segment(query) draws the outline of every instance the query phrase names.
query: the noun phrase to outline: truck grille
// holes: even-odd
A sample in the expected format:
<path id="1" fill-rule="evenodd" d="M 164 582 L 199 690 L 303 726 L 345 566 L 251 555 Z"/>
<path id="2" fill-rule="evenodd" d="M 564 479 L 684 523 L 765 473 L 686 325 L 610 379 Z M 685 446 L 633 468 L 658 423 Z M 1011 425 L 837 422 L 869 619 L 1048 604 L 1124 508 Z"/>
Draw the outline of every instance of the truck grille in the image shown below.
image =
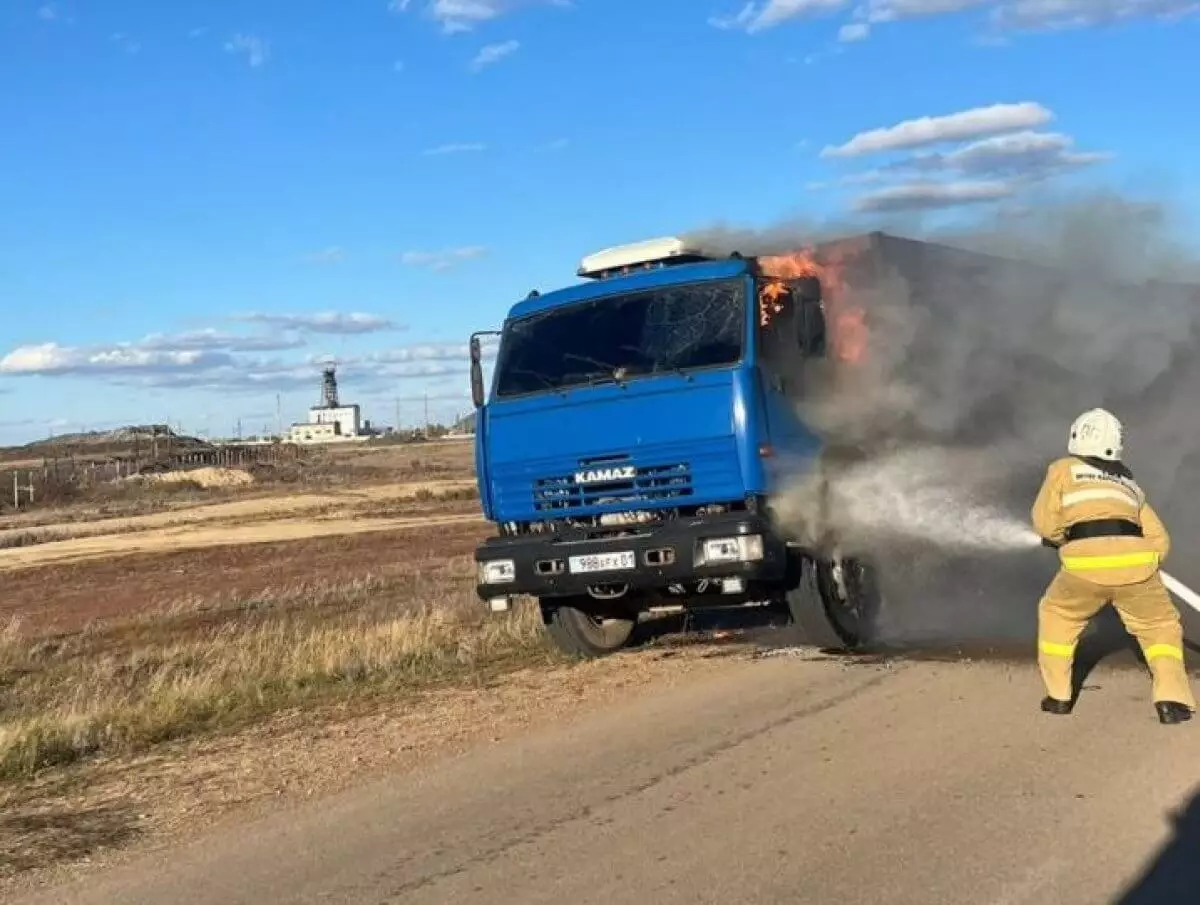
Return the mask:
<path id="1" fill-rule="evenodd" d="M 533 504 L 536 511 L 542 513 L 559 513 L 579 508 L 636 502 L 660 501 L 688 497 L 693 494 L 692 474 L 688 463 L 635 467 L 633 476 L 579 483 L 575 473 L 537 479 L 533 483 Z"/>

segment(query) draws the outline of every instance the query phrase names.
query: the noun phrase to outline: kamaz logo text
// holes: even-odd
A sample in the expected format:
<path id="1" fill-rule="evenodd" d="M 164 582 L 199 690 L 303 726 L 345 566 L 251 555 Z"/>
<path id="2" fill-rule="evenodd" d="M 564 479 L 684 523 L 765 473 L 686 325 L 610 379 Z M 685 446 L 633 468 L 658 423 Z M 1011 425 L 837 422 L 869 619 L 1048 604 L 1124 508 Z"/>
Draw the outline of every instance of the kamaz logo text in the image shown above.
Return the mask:
<path id="1" fill-rule="evenodd" d="M 634 466 L 617 467 L 576 472 L 574 476 L 575 483 L 582 484 L 630 480 L 636 476 L 636 470 Z"/>

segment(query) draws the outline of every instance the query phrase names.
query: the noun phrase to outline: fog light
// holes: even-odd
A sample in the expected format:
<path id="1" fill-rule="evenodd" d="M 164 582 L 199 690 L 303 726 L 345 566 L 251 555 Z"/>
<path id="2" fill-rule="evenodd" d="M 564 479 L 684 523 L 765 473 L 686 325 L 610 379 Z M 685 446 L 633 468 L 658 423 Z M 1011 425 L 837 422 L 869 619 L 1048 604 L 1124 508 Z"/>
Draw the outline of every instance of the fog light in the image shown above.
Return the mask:
<path id="1" fill-rule="evenodd" d="M 743 579 L 735 577 L 733 578 L 727 578 L 722 581 L 722 590 L 724 594 L 739 594 L 745 592 L 745 583 Z"/>
<path id="2" fill-rule="evenodd" d="M 478 564 L 477 578 L 479 584 L 486 585 L 510 582 L 515 579 L 515 563 L 511 559 L 482 562 Z"/>
<path id="3" fill-rule="evenodd" d="M 747 562 L 758 561 L 763 558 L 763 541 L 761 535 L 739 535 L 731 537 L 708 539 L 703 542 L 701 550 L 700 565 L 737 562 Z"/>
<path id="4" fill-rule="evenodd" d="M 507 612 L 510 608 L 510 598 L 507 596 L 502 596 L 489 599 L 489 607 L 491 612 L 496 613 Z"/>

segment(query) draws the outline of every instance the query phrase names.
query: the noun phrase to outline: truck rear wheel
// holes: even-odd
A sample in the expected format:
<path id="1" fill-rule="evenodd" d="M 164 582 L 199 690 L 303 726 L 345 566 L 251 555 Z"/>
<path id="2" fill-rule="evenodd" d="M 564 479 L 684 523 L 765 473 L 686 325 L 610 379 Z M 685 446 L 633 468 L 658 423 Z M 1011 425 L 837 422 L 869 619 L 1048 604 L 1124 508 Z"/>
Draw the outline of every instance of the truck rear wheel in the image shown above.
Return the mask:
<path id="1" fill-rule="evenodd" d="M 541 601 L 543 616 L 548 633 L 558 648 L 567 654 L 589 658 L 598 658 L 618 651 L 628 643 L 636 623 L 636 618 L 617 617 L 601 613 L 584 603 L 580 607 L 568 602 L 560 603 Z"/>
<path id="2" fill-rule="evenodd" d="M 861 650 L 872 640 L 878 608 L 878 597 L 871 569 L 859 560 L 838 557 L 824 561 L 794 553 L 792 565 L 794 572 L 786 597 L 787 609 L 804 643 L 826 650 L 849 652 Z"/>

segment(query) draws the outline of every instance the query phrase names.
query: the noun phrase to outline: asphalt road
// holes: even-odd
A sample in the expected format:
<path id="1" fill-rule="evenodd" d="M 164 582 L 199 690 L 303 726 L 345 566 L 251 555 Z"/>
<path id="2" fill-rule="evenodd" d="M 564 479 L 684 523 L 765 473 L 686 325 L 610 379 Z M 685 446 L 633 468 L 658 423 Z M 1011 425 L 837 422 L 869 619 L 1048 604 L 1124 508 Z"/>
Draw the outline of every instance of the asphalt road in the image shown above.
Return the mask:
<path id="1" fill-rule="evenodd" d="M 1200 895 L 1200 720 L 1180 727 L 1160 727 L 1148 701 L 1149 681 L 1140 671 L 1100 668 L 1072 718 L 1039 713 L 1040 690 L 1032 664 L 904 662 L 855 666 L 779 657 L 732 665 L 724 675 L 639 699 L 518 740 L 492 745 L 420 775 L 402 776 L 197 841 L 186 849 L 160 853 L 23 902 L 224 905 L 239 903 L 604 903 L 857 903 L 985 905 L 1186 902 Z M 1172 810 L 1185 811 L 1176 838 Z M 1157 862 L 1148 884 L 1138 877 Z M 1185 891 L 1164 888 L 1173 877 Z"/>

